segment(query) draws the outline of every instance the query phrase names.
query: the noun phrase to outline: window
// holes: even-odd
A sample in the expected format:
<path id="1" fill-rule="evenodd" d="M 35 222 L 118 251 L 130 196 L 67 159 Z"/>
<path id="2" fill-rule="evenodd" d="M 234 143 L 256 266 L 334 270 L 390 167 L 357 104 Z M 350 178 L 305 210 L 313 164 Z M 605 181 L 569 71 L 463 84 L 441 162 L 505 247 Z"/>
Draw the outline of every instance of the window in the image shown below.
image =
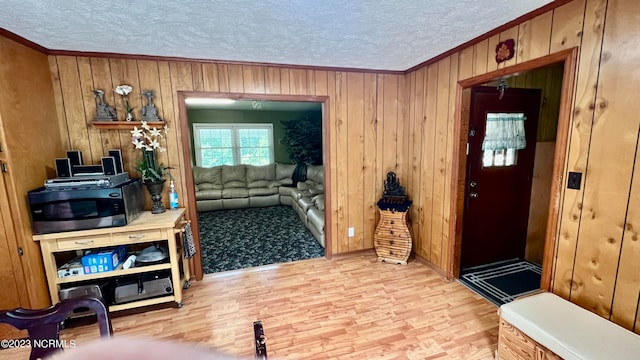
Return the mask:
<path id="1" fill-rule="evenodd" d="M 193 125 L 196 166 L 209 167 L 224 165 L 236 165 L 240 164 L 259 165 L 266 165 L 274 162 L 273 124 L 211 124 L 197 123 Z"/>
<path id="2" fill-rule="evenodd" d="M 526 141 L 524 125 L 526 118 L 523 113 L 488 113 L 486 118 L 485 137 L 482 144 L 483 156 L 482 162 L 484 167 L 495 167 L 512 166 L 517 163 L 517 150 L 526 148 Z"/>

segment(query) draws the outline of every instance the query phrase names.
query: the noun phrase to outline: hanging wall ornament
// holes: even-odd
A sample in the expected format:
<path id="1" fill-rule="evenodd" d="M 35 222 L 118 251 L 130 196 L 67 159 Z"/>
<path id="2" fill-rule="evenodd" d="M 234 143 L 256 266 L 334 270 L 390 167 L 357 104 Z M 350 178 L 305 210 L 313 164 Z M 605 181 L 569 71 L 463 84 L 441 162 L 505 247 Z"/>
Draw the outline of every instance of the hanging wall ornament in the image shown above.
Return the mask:
<path id="1" fill-rule="evenodd" d="M 496 55 L 495 59 L 498 64 L 505 61 L 509 60 L 514 57 L 515 51 L 515 41 L 512 39 L 508 39 L 503 42 L 500 42 L 496 47 Z"/>

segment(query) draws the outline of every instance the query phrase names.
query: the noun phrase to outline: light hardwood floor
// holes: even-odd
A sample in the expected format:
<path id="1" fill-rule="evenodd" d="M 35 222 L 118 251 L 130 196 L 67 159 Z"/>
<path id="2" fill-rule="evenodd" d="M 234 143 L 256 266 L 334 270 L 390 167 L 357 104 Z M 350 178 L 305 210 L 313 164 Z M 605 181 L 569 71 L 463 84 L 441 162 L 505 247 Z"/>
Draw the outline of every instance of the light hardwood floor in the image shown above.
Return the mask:
<path id="1" fill-rule="evenodd" d="M 264 327 L 269 358 L 277 359 L 492 359 L 497 346 L 498 320 L 497 307 L 456 282 L 448 282 L 428 267 L 414 260 L 406 266 L 376 262 L 373 254 L 331 260 L 317 259 L 209 275 L 186 291 L 183 308 L 168 308 L 113 318 L 115 336 L 138 336 L 194 343 L 253 359 L 253 320 L 261 320 Z M 75 340 L 79 347 L 98 336 L 96 325 L 64 329 L 62 339 Z M 0 359 L 27 358 L 27 351 L 1 350 Z"/>

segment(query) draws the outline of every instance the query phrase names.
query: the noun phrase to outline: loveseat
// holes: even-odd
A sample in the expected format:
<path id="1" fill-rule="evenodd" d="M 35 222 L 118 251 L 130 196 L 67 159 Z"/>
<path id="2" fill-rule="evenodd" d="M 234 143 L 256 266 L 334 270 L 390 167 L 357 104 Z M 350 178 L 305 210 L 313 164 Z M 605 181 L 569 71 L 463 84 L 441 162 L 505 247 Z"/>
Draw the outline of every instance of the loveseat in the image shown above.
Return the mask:
<path id="1" fill-rule="evenodd" d="M 294 184 L 294 175 L 297 165 L 291 164 L 275 163 L 263 166 L 245 165 L 225 165 L 208 168 L 194 166 L 193 171 L 197 209 L 199 212 L 241 208 L 286 205 L 292 206 L 304 224 L 323 247 L 325 246 L 324 235 L 324 192 L 323 169 L 322 165 L 310 165 L 306 167 L 306 178 Z"/>

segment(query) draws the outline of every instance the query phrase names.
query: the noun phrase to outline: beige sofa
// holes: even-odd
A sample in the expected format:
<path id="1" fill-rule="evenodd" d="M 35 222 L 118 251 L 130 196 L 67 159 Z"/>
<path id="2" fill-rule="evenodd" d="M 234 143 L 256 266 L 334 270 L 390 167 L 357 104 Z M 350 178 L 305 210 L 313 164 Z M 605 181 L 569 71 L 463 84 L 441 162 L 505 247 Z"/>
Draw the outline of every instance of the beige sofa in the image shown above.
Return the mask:
<path id="1" fill-rule="evenodd" d="M 292 176 L 296 166 L 287 164 L 275 163 L 263 166 L 243 165 L 229 166 L 225 165 L 208 168 L 198 167 L 193 167 L 197 211 L 206 211 L 280 205 L 279 186 L 293 185 Z"/>
<path id="2" fill-rule="evenodd" d="M 324 174 L 322 165 L 311 165 L 307 167 L 306 180 L 303 182 L 298 182 L 296 188 L 295 201 L 292 206 L 299 216 L 305 225 L 312 233 L 316 239 L 320 242 L 323 247 L 325 246 L 324 231 L 324 199 Z"/>
<path id="3" fill-rule="evenodd" d="M 242 165 L 230 166 L 226 165 L 207 168 L 197 166 L 193 168 L 197 209 L 199 212 L 229 209 L 283 205 L 292 206 L 304 224 L 323 247 L 325 246 L 324 231 L 324 188 L 323 165 L 308 165 L 306 180 L 293 185 L 293 174 L 296 168 L 295 164 L 274 163 L 264 166 Z"/>

